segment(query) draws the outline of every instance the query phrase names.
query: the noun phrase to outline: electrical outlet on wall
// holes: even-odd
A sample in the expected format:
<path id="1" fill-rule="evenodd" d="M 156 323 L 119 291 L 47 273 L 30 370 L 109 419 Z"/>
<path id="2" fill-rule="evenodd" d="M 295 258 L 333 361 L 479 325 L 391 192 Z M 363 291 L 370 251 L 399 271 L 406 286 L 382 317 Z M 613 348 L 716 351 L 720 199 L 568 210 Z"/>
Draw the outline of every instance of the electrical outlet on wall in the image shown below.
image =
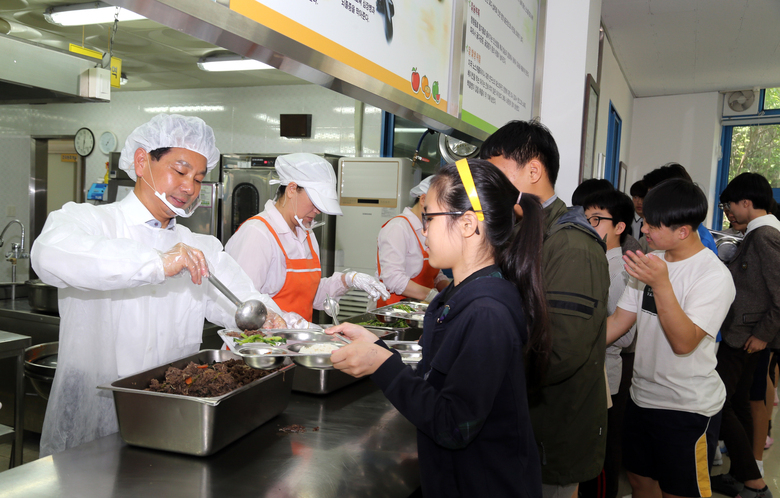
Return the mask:
<path id="1" fill-rule="evenodd" d="M 9 217 L 15 217 L 16 215 L 16 206 L 7 206 L 6 209 L 6 216 Z"/>

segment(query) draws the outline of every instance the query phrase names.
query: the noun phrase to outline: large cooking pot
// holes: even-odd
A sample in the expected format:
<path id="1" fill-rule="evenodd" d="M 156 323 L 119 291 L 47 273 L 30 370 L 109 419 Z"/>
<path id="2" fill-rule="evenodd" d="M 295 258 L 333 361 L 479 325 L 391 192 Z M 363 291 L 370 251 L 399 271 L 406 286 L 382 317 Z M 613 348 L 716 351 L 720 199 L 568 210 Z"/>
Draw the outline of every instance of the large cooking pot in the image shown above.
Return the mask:
<path id="1" fill-rule="evenodd" d="M 28 289 L 28 302 L 34 312 L 35 311 L 50 314 L 58 314 L 58 290 L 56 287 L 43 283 L 40 279 L 28 280 L 25 284 Z"/>
<path id="2" fill-rule="evenodd" d="M 58 342 L 50 342 L 36 345 L 25 349 L 25 355 L 24 372 L 25 376 L 29 378 L 36 392 L 43 398 L 48 400 L 52 384 L 56 370 L 58 355 Z"/>

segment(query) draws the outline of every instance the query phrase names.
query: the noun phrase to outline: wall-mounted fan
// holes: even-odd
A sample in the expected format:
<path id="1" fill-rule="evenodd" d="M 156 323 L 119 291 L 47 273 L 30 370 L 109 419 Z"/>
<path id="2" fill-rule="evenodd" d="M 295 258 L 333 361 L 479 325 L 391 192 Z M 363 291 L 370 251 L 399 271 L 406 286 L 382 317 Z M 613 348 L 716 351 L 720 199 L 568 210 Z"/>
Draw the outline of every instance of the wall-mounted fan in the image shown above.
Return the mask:
<path id="1" fill-rule="evenodd" d="M 727 103 L 730 109 L 736 112 L 746 111 L 754 102 L 756 96 L 754 90 L 744 90 L 740 91 L 734 91 L 727 95 Z"/>

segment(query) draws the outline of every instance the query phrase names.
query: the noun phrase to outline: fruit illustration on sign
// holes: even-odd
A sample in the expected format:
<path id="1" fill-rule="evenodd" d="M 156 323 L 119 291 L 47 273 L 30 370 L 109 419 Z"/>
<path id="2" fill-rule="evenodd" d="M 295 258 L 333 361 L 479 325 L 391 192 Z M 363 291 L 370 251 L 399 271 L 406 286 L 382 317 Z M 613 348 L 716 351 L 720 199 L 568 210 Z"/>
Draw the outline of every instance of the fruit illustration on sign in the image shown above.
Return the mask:
<path id="1" fill-rule="evenodd" d="M 424 95 L 427 100 L 431 97 L 431 88 L 430 88 L 427 76 L 423 76 L 421 84 L 422 84 L 422 90 Z"/>
<path id="2" fill-rule="evenodd" d="M 434 101 L 438 104 L 440 101 L 441 95 L 440 97 L 439 88 L 439 83 L 438 81 L 434 81 L 432 87 L 432 92 Z"/>
<path id="3" fill-rule="evenodd" d="M 417 68 L 413 68 L 412 71 L 411 79 L 411 83 L 412 89 L 414 93 L 418 93 L 420 88 L 420 76 L 418 70 L 417 72 Z"/>

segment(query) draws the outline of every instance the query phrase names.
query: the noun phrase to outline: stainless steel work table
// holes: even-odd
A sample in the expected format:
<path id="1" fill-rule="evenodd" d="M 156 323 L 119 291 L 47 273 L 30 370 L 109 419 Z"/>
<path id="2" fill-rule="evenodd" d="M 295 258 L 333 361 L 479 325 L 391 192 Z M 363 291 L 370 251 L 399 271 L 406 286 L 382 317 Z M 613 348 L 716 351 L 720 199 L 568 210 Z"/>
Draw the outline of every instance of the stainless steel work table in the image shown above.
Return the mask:
<path id="1" fill-rule="evenodd" d="M 12 333 L 0 331 L 0 358 L 15 358 L 15 385 L 13 429 L 0 424 L 0 442 L 13 438 L 14 444 L 14 450 L 11 456 L 11 466 L 23 464 L 23 456 L 24 398 L 24 356 L 25 348 L 29 347 L 31 343 L 30 337 Z"/>
<path id="2" fill-rule="evenodd" d="M 133 497 L 146 496 L 187 497 L 308 497 L 317 498 L 340 497 L 407 497 L 419 487 L 420 481 L 417 456 L 415 428 L 393 407 L 371 381 L 366 379 L 326 396 L 293 393 L 288 408 L 279 416 L 213 455 L 201 458 L 133 447 L 123 443 L 117 433 L 52 456 L 0 473 L 0 497 L 23 496 Z M 304 425 L 306 433 L 281 434 L 278 429 L 292 424 Z"/>

